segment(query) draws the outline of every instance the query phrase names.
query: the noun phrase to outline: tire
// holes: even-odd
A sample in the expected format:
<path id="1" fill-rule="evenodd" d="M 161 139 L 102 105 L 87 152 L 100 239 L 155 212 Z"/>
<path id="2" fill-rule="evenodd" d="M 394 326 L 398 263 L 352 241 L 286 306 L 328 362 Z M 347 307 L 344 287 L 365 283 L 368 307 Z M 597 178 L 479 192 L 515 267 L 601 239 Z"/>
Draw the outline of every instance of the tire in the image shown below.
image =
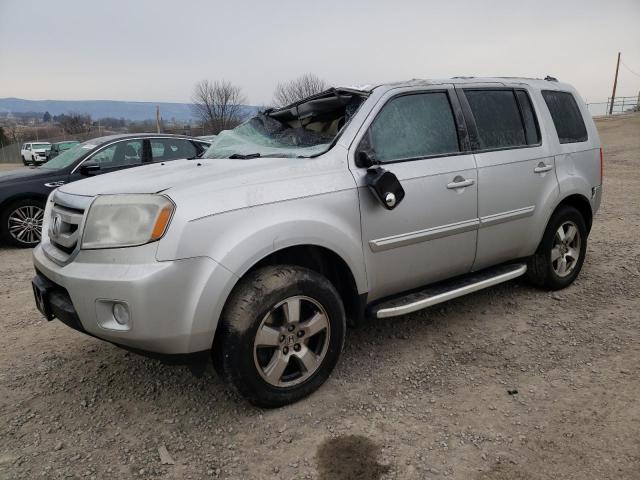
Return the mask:
<path id="1" fill-rule="evenodd" d="M 273 408 L 293 403 L 311 394 L 326 381 L 336 364 L 343 347 L 346 328 L 346 318 L 343 304 L 337 290 L 325 277 L 311 270 L 295 266 L 269 266 L 250 273 L 240 281 L 230 296 L 223 312 L 213 351 L 215 368 L 251 403 L 260 407 Z"/>
<path id="2" fill-rule="evenodd" d="M 5 243 L 21 248 L 31 248 L 36 246 L 40 241 L 42 222 L 44 214 L 44 203 L 36 199 L 22 199 L 7 205 L 0 213 L 0 236 Z M 11 229 L 23 221 L 28 222 L 25 228 L 26 231 Z"/>
<path id="3" fill-rule="evenodd" d="M 28 162 L 26 160 L 24 156 L 21 156 L 23 164 L 26 166 L 28 166 Z"/>
<path id="4" fill-rule="evenodd" d="M 564 204 L 556 210 L 549 221 L 542 240 L 536 252 L 528 261 L 527 279 L 533 284 L 538 287 L 550 290 L 559 290 L 567 287 L 576 279 L 580 272 L 586 256 L 587 240 L 587 228 L 582 214 L 575 208 Z M 559 231 L 562 226 L 565 239 L 562 239 Z M 565 269 L 562 268 L 563 258 Z"/>

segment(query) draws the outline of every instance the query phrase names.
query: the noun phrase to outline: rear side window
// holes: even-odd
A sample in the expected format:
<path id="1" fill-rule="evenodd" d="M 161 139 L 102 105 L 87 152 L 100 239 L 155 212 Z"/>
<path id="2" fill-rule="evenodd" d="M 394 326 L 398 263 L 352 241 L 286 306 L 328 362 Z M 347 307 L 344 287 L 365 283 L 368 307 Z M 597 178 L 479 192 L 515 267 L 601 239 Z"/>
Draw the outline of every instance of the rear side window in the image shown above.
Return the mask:
<path id="1" fill-rule="evenodd" d="M 198 153 L 195 146 L 189 141 L 184 139 L 167 138 L 163 139 L 151 139 L 151 146 L 153 161 L 167 161 L 179 159 L 191 158 L 195 157 Z"/>
<path id="2" fill-rule="evenodd" d="M 581 114 L 574 97 L 571 93 L 555 91 L 542 91 L 542 95 L 549 109 L 552 118 L 561 144 L 583 142 L 587 141 L 588 137 L 586 128 Z"/>
<path id="3" fill-rule="evenodd" d="M 434 93 L 412 94 L 394 98 L 385 105 L 370 128 L 368 140 L 377 160 L 383 162 L 433 156 L 459 152 L 460 150 L 455 121 L 447 93 L 443 92 L 432 92 Z"/>
<path id="4" fill-rule="evenodd" d="M 524 125 L 520 113 L 517 101 L 513 90 L 464 90 L 474 118 L 479 136 L 480 150 L 510 148 L 527 145 Z"/>

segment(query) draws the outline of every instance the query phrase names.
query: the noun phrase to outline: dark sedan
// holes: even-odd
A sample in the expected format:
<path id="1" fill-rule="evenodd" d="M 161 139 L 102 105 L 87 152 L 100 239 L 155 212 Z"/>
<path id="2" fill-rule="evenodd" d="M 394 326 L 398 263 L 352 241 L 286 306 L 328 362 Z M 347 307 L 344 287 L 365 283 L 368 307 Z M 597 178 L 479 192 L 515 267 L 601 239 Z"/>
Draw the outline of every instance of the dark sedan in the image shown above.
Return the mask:
<path id="1" fill-rule="evenodd" d="M 200 139 L 182 136 L 157 134 L 130 134 L 96 138 L 74 146 L 58 155 L 42 166 L 0 174 L 0 237 L 7 243 L 21 247 L 32 247 L 39 243 L 46 199 L 53 189 L 63 184 L 79 180 L 91 176 L 139 166 L 151 163 L 199 157 L 210 143 Z"/>

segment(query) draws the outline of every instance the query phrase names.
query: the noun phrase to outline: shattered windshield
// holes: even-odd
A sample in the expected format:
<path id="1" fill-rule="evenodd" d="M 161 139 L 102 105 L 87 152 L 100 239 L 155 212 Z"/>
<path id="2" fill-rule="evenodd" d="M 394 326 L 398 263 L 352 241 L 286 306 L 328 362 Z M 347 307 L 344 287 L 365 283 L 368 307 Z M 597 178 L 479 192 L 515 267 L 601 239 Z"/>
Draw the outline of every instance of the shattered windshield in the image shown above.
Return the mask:
<path id="1" fill-rule="evenodd" d="M 258 115 L 234 129 L 221 132 L 204 155 L 204 158 L 228 158 L 232 157 L 239 158 L 245 156 L 273 156 L 286 157 L 311 156 L 322 152 L 328 149 L 335 135 L 310 131 L 303 128 L 289 128 L 278 121 L 265 115 Z"/>
<path id="2" fill-rule="evenodd" d="M 352 94 L 347 95 L 331 90 L 284 108 L 260 113 L 234 129 L 223 131 L 217 136 L 209 148 L 204 154 L 202 158 L 233 158 L 284 157 L 294 158 L 318 156 L 330 149 L 341 130 L 350 119 L 363 101 L 364 97 Z"/>

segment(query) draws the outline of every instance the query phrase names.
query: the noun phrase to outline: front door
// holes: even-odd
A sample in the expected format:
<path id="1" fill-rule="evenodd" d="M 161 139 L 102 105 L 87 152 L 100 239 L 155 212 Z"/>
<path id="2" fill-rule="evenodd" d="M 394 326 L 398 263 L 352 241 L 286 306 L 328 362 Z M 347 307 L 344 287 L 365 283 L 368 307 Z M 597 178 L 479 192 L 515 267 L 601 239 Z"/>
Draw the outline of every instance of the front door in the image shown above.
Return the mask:
<path id="1" fill-rule="evenodd" d="M 396 175 L 407 195 L 393 210 L 386 210 L 366 186 L 366 168 L 354 168 L 353 172 L 359 187 L 363 243 L 369 289 L 369 301 L 470 271 L 474 260 L 478 222 L 477 215 L 477 177 L 474 157 L 468 150 L 468 144 L 459 106 L 453 89 L 441 87 L 433 90 L 400 89 L 390 91 L 378 104 L 363 127 L 367 130 L 353 148 L 365 148 L 380 166 Z"/>
<path id="2" fill-rule="evenodd" d="M 150 161 L 148 141 L 143 139 L 132 139 L 119 141 L 101 149 L 86 158 L 81 164 L 90 161 L 94 162 L 101 167 L 93 175 L 108 173 L 120 170 L 139 166 Z M 85 178 L 80 171 L 80 165 L 74 169 L 69 181 L 74 181 Z"/>

